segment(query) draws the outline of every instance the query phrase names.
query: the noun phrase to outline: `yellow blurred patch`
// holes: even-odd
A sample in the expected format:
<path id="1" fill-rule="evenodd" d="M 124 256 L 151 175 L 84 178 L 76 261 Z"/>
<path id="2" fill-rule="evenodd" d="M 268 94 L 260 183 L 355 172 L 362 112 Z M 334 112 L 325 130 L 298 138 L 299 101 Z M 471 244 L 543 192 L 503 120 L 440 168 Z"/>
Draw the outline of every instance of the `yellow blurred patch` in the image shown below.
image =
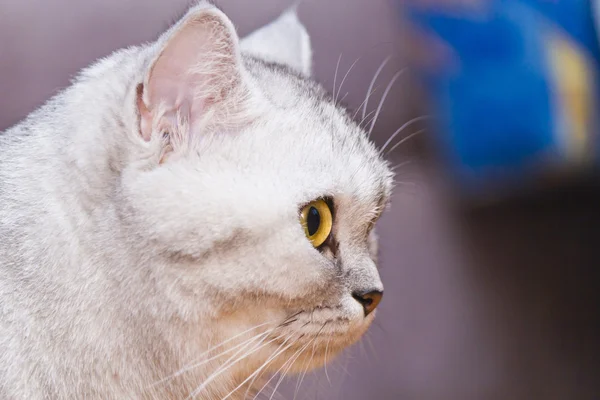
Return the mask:
<path id="1" fill-rule="evenodd" d="M 591 71 L 591 65 L 585 52 L 574 42 L 561 35 L 556 35 L 551 39 L 550 48 L 550 57 L 555 79 L 555 87 L 560 109 L 566 122 L 565 131 L 569 158 L 581 160 L 591 156 L 590 141 L 591 118 L 594 106 L 593 97 L 594 80 Z"/>

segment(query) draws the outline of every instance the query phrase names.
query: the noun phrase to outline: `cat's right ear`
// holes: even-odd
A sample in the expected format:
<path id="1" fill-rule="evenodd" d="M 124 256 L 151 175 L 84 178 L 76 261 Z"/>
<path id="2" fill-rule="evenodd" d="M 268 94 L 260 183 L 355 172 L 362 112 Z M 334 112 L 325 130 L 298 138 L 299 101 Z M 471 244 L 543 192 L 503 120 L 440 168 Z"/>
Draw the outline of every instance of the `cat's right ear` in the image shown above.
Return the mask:
<path id="1" fill-rule="evenodd" d="M 159 50 L 147 73 L 143 84 L 138 87 L 137 107 L 140 115 L 140 134 L 147 142 L 154 135 L 169 135 L 169 146 L 175 150 L 180 146 L 193 140 L 193 136 L 210 129 L 221 128 L 232 129 L 234 124 L 242 124 L 250 119 L 247 88 L 245 84 L 240 52 L 239 39 L 231 22 L 220 10 L 206 2 L 202 2 L 187 13 L 180 22 L 160 38 L 157 45 Z"/>
<path id="2" fill-rule="evenodd" d="M 307 76 L 311 76 L 312 62 L 312 51 L 311 42 L 306 29 L 297 16 L 298 1 L 295 5 L 286 11 L 279 17 L 267 25 L 260 28 L 242 39 L 241 43 L 241 47 L 243 51 L 265 61 L 277 63 L 285 65 L 299 73 Z"/>

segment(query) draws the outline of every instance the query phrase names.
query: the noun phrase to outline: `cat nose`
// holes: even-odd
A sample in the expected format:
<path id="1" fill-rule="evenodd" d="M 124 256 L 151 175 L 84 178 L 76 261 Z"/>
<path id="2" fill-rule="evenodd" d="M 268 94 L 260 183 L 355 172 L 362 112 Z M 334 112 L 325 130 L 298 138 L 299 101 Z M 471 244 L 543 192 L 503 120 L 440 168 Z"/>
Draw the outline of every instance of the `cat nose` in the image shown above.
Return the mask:
<path id="1" fill-rule="evenodd" d="M 359 302 L 363 307 L 365 313 L 365 317 L 372 313 L 381 301 L 383 295 L 383 291 L 377 290 L 368 290 L 370 291 L 359 292 L 355 292 L 352 294 L 353 298 Z"/>

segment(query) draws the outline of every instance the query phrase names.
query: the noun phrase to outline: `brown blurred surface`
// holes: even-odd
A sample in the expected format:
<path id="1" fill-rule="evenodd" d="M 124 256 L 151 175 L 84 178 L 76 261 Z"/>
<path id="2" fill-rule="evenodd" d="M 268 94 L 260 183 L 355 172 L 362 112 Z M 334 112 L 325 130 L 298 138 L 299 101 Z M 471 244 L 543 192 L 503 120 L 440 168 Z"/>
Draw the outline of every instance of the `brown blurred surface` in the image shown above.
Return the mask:
<path id="1" fill-rule="evenodd" d="M 327 369 L 308 376 L 297 399 L 453 399 L 600 399 L 599 358 L 598 268 L 600 264 L 600 223 L 598 201 L 588 193 L 580 193 L 579 200 L 546 196 L 535 204 L 498 207 L 467 214 L 454 208 L 443 186 L 444 179 L 438 170 L 415 163 L 399 168 L 398 184 L 392 207 L 380 223 L 381 247 L 381 272 L 386 288 L 379 315 L 367 339 Z M 80 68 L 120 47 L 151 40 L 184 10 L 188 0 L 111 0 L 95 1 L 63 0 L 3 0 L 0 4 L 0 131 L 16 122 L 66 84 Z M 361 57 L 347 77 L 340 94 L 351 107 L 360 106 L 374 72 L 388 54 L 394 56 L 379 79 L 379 87 L 368 107 L 373 110 L 392 75 L 404 67 L 401 23 L 391 0 L 304 0 L 299 16 L 306 24 L 313 40 L 316 78 L 331 90 L 338 58 L 342 54 L 336 81 L 338 85 L 352 63 Z M 373 133 L 379 145 L 415 113 L 417 93 L 410 89 L 409 75 L 402 75 L 390 92 Z M 220 1 L 243 35 L 272 19 L 290 3 L 282 0 Z M 393 163 L 401 163 L 411 156 L 408 145 L 391 155 Z M 282 390 L 283 398 L 294 398 L 295 384 L 293 380 Z"/>

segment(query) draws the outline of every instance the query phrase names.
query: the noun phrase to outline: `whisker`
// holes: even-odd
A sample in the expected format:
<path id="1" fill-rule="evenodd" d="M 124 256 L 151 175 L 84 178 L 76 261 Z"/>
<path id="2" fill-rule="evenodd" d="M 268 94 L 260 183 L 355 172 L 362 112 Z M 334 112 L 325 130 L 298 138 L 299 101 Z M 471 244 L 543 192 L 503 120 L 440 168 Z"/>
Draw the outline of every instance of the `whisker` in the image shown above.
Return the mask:
<path id="1" fill-rule="evenodd" d="M 420 187 L 419 186 L 418 184 L 414 182 L 402 181 L 393 181 L 393 184 L 396 185 L 401 185 L 410 186 L 414 188 Z"/>
<path id="2" fill-rule="evenodd" d="M 344 357 L 339 359 L 334 365 L 336 366 L 336 370 L 340 376 L 338 381 L 336 385 L 334 385 L 335 389 L 334 393 L 337 395 L 331 397 L 337 398 L 341 398 L 340 394 L 342 390 L 347 377 L 352 377 L 348 370 L 348 366 L 352 358 L 351 354 L 346 353 Z"/>
<path id="3" fill-rule="evenodd" d="M 273 399 L 280 399 L 285 400 L 287 399 L 284 394 L 278 392 L 274 392 L 275 388 L 274 384 L 269 384 L 261 394 L 262 395 L 264 396 L 264 400 L 269 400 L 270 396 L 273 395 Z"/>
<path id="4" fill-rule="evenodd" d="M 216 371 L 211 375 L 193 391 L 190 394 L 187 399 L 192 399 L 196 397 L 208 384 L 219 376 L 226 370 L 233 365 L 245 357 L 241 357 L 234 360 L 233 359 L 243 351 L 245 351 L 249 343 L 247 343 L 244 347 L 227 359 L 224 363 L 217 367 Z M 255 347 L 246 352 L 245 356 L 252 354 L 252 353 L 258 349 Z"/>
<path id="5" fill-rule="evenodd" d="M 338 71 L 342 56 L 342 53 L 340 53 L 340 54 L 337 61 L 336 68 L 334 74 L 333 87 L 332 92 L 332 96 L 334 100 L 336 97 L 336 87 L 337 75 Z M 335 104 L 335 99 L 334 102 Z"/>
<path id="6" fill-rule="evenodd" d="M 278 326 L 281 327 L 286 327 L 293 323 L 298 321 L 297 317 L 296 319 L 293 319 L 283 323 L 280 325 Z"/>
<path id="7" fill-rule="evenodd" d="M 290 320 L 291 319 L 296 317 L 304 312 L 305 311 L 299 311 L 295 313 L 286 318 L 282 324 L 283 324 Z"/>
<path id="8" fill-rule="evenodd" d="M 198 387 L 191 393 L 188 399 L 193 399 L 203 390 L 208 386 L 208 384 L 240 361 L 246 358 L 262 348 L 268 345 L 274 341 L 279 339 L 281 337 L 275 337 L 269 341 L 261 344 L 262 340 L 259 343 L 258 347 L 252 349 L 241 357 L 239 357 L 233 361 L 229 362 L 236 354 L 229 359 L 214 373 L 209 377 Z"/>
<path id="9" fill-rule="evenodd" d="M 265 372 L 264 369 L 280 354 L 279 350 L 294 336 L 290 335 L 273 353 L 255 372 L 248 377 L 246 381 L 252 378 L 252 380 L 247 388 L 243 398 L 246 399 L 251 388 L 253 387 L 255 380 Z M 267 381 L 267 385 L 263 386 L 256 394 L 255 399 L 265 387 L 269 385 Z M 291 344 L 285 348 L 287 349 L 294 343 L 290 343 Z M 246 382 L 242 382 L 242 386 L 243 384 Z"/>
<path id="10" fill-rule="evenodd" d="M 365 121 L 366 120 L 374 114 L 376 110 L 374 110 L 370 111 L 360 122 L 359 125 L 362 126 Z"/>
<path id="11" fill-rule="evenodd" d="M 278 375 L 281 370 L 287 366 L 290 361 L 293 362 L 289 365 L 290 369 L 295 361 L 299 356 L 306 348 L 309 345 L 317 338 L 315 337 L 288 359 L 273 375 L 259 391 L 258 393 L 262 392 L 267 385 Z M 273 391 L 269 400 L 270 400 L 276 391 L 277 388 L 281 382 L 283 378 L 289 369 L 289 367 L 284 374 L 282 374 Z"/>
<path id="12" fill-rule="evenodd" d="M 327 369 L 327 361 L 328 347 L 331 339 L 330 338 L 327 342 L 326 347 L 324 358 L 324 364 L 325 374 L 330 385 L 330 386 L 332 385 L 331 382 Z"/>
<path id="13" fill-rule="evenodd" d="M 373 323 L 373 326 L 377 327 L 386 337 L 388 340 L 389 338 L 389 336 L 387 330 L 381 325 L 380 320 L 376 319 L 375 319 Z"/>
<path id="14" fill-rule="evenodd" d="M 286 327 L 295 322 L 299 319 L 295 318 L 303 312 L 304 311 L 299 311 L 295 313 L 286 318 L 283 322 L 278 325 L 278 327 Z"/>
<path id="15" fill-rule="evenodd" d="M 278 349 L 274 355 L 270 357 L 267 361 L 253 373 L 249 376 L 240 384 L 226 396 L 220 400 L 225 400 L 228 398 L 254 377 L 272 361 L 276 357 L 283 352 L 293 345 L 293 343 L 291 343 L 283 349 L 280 348 L 292 337 L 290 337 L 279 346 Z"/>
<path id="16" fill-rule="evenodd" d="M 363 339 L 359 343 L 360 350 L 363 357 L 367 362 L 368 366 L 371 367 L 371 361 L 369 355 L 366 350 Z"/>
<path id="17" fill-rule="evenodd" d="M 316 348 L 315 347 L 316 343 L 316 339 L 313 343 L 312 351 L 311 356 L 307 363 L 305 364 L 305 368 L 296 386 L 293 400 L 295 400 L 299 392 L 300 387 L 306 375 L 314 357 Z M 317 333 L 316 337 L 318 337 L 320 333 Z"/>
<path id="18" fill-rule="evenodd" d="M 289 363 L 289 365 L 286 369 L 281 375 L 269 399 L 270 400 L 272 400 L 273 397 L 276 392 L 277 389 L 283 380 L 283 379 L 289 371 L 296 361 L 310 344 L 316 340 L 316 335 L 312 340 L 307 343 L 291 357 L 290 358 L 283 366 L 283 367 L 287 364 Z"/>
<path id="19" fill-rule="evenodd" d="M 339 103 L 343 103 L 343 102 L 345 99 L 349 94 L 349 92 L 346 92 L 339 101 Z"/>
<path id="20" fill-rule="evenodd" d="M 374 127 L 387 96 L 393 85 L 395 81 L 399 78 L 402 73 L 404 73 L 405 69 L 403 69 L 395 73 L 394 75 L 387 86 L 378 105 L 374 120 L 371 123 L 370 130 L 369 128 L 368 135 L 370 136 L 374 128 Z"/>
<path id="21" fill-rule="evenodd" d="M 343 364 L 341 363 L 343 362 L 339 362 L 338 365 L 339 370 L 337 371 L 341 370 L 345 376 L 351 376 L 350 372 L 348 370 L 348 365 L 350 361 L 350 357 L 347 355 Z"/>
<path id="22" fill-rule="evenodd" d="M 394 132 L 381 148 L 380 153 L 381 154 L 387 147 L 390 143 L 402 130 L 411 125 L 417 122 L 432 118 L 429 116 L 425 115 L 423 116 L 417 117 L 407 122 Z"/>
<path id="23" fill-rule="evenodd" d="M 292 342 L 283 349 L 279 351 L 268 359 L 259 370 L 255 371 L 255 373 L 256 373 L 267 366 L 269 364 L 281 354 L 288 349 L 295 343 L 293 342 Z M 276 372 L 261 388 L 256 394 L 253 399 L 253 400 L 257 398 L 260 394 L 268 385 L 276 375 Z M 292 339 L 291 335 L 287 340 Z"/>
<path id="24" fill-rule="evenodd" d="M 406 161 L 399 163 L 389 169 L 393 172 L 402 167 L 412 163 L 414 161 L 412 160 L 406 160 Z"/>
<path id="25" fill-rule="evenodd" d="M 240 347 L 245 345 L 259 337 L 271 332 L 276 328 L 272 328 L 271 330 L 250 338 L 235 346 L 210 358 L 190 366 L 185 367 L 171 375 L 151 384 L 148 388 L 151 388 L 155 386 L 177 377 L 191 370 L 231 352 Z M 246 330 L 212 347 L 201 354 L 197 359 L 197 360 L 209 354 L 213 351 L 250 332 L 273 322 L 269 322 L 263 323 Z"/>
<path id="26" fill-rule="evenodd" d="M 372 92 L 371 92 L 374 85 L 378 77 L 387 63 L 389 62 L 392 57 L 390 56 L 386 57 L 382 63 L 380 65 L 376 71 L 371 81 L 367 91 L 367 95 L 363 104 L 362 117 L 364 120 L 365 116 L 369 98 L 371 96 Z"/>
<path id="27" fill-rule="evenodd" d="M 333 83 L 332 95 L 333 103 L 331 106 L 331 116 L 330 114 L 331 127 L 333 128 L 334 124 L 334 120 L 333 116 L 334 116 L 337 109 L 335 102 L 336 97 L 337 99 L 336 89 L 337 75 L 339 68 L 340 63 L 342 56 L 343 53 L 340 53 L 336 66 Z M 334 152 L 335 140 L 331 140 L 331 148 Z"/>
<path id="28" fill-rule="evenodd" d="M 344 76 L 337 91 L 338 97 L 345 81 L 349 74 L 360 59 L 360 57 L 358 57 L 352 64 Z M 338 101 L 334 96 L 334 103 L 338 103 Z"/>
<path id="29" fill-rule="evenodd" d="M 354 112 L 352 116 L 352 120 L 355 120 L 358 114 L 361 110 L 363 106 L 371 95 L 377 91 L 378 87 L 377 87 L 367 94 L 367 95 L 363 101 L 357 108 Z"/>
<path id="30" fill-rule="evenodd" d="M 365 339 L 366 339 L 369 346 L 372 354 L 376 359 L 376 361 L 379 361 L 379 357 L 375 347 L 372 342 L 371 337 L 367 335 L 365 335 Z"/>
<path id="31" fill-rule="evenodd" d="M 291 356 L 274 375 L 273 377 L 279 375 L 279 378 L 274 387 L 268 400 L 273 400 L 273 398 L 277 392 L 277 390 L 284 378 L 286 374 L 293 365 L 297 358 L 299 356 L 302 349 L 300 350 L 299 350 Z M 280 373 L 280 372 L 284 367 L 285 369 L 284 371 Z"/>
<path id="32" fill-rule="evenodd" d="M 267 388 L 269 384 L 277 375 L 287 364 L 290 361 L 288 360 L 275 372 L 257 393 L 253 400 L 266 388 Z M 271 395 L 271 397 L 272 397 L 277 387 L 276 386 Z M 290 346 L 294 344 L 292 343 L 291 343 Z"/>
<path id="33" fill-rule="evenodd" d="M 230 360 L 241 352 L 250 344 L 260 338 L 269 334 L 271 332 L 266 332 L 256 336 L 249 339 L 249 340 L 245 341 L 238 345 L 233 347 L 230 349 L 207 359 L 188 368 L 175 375 L 177 376 L 203 365 L 209 362 L 219 358 L 226 354 L 227 354 L 241 347 L 243 348 L 240 349 L 227 360 L 225 362 Z"/>
<path id="34" fill-rule="evenodd" d="M 255 387 L 254 386 L 255 381 L 261 377 L 266 371 L 260 371 L 260 368 L 259 370 L 255 372 L 260 372 L 258 373 L 254 373 L 250 376 L 248 378 L 252 377 L 253 374 L 254 376 L 249 384 L 243 397 L 241 398 L 246 399 L 248 398 L 248 394 L 251 388 Z M 281 348 L 282 344 L 278 349 Z"/>
<path id="35" fill-rule="evenodd" d="M 392 152 L 399 146 L 413 137 L 414 137 L 424 132 L 425 130 L 426 129 L 421 129 L 407 136 L 400 140 L 400 141 L 390 148 L 386 154 L 386 156 L 390 154 Z"/>

